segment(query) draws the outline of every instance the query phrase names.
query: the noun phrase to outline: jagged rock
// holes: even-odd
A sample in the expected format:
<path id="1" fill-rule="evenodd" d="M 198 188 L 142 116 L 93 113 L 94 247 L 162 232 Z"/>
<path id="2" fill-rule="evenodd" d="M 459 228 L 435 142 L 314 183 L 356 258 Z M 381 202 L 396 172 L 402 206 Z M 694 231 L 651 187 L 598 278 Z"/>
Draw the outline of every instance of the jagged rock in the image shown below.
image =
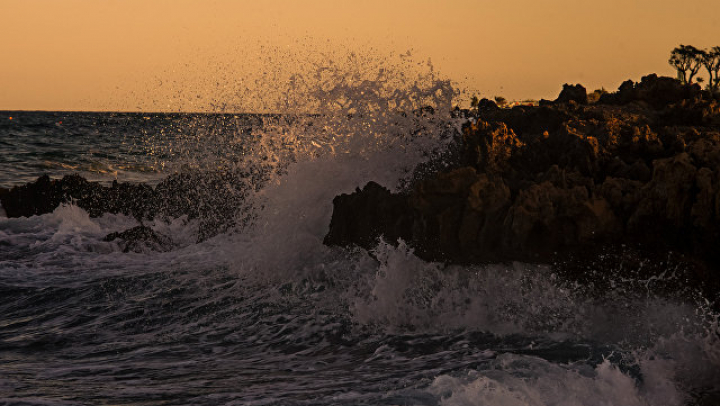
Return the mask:
<path id="1" fill-rule="evenodd" d="M 8 217 L 27 217 L 52 212 L 62 201 L 62 197 L 58 190 L 47 175 L 38 178 L 37 182 L 9 189 L 0 188 L 0 202 Z"/>
<path id="2" fill-rule="evenodd" d="M 720 218 L 720 185 L 717 174 L 707 167 L 702 167 L 697 171 L 695 179 L 695 185 L 698 189 L 697 198 L 692 206 L 690 215 L 693 217 L 693 224 L 697 227 L 701 228 L 713 221 L 713 218 Z"/>
<path id="3" fill-rule="evenodd" d="M 68 175 L 59 180 L 51 180 L 48 175 L 43 175 L 35 182 L 10 189 L 0 190 L 0 201 L 8 217 L 25 217 L 49 213 L 56 209 L 61 203 L 72 202 L 85 210 L 93 217 L 97 217 L 105 213 L 121 213 L 139 218 L 152 218 L 155 212 L 153 207 L 156 197 L 151 187 L 140 184 L 119 184 L 115 181 L 111 187 L 103 186 L 96 182 L 90 182 L 77 175 Z"/>
<path id="4" fill-rule="evenodd" d="M 464 133 L 465 149 L 467 156 L 466 161 L 473 161 L 474 166 L 487 168 L 488 172 L 497 172 L 507 170 L 507 164 L 509 159 L 514 152 L 522 146 L 522 142 L 519 141 L 513 130 L 508 128 L 506 124 L 502 123 L 495 123 L 491 124 L 480 119 L 478 122 L 466 128 Z"/>
<path id="5" fill-rule="evenodd" d="M 362 190 L 358 189 L 352 194 L 342 194 L 333 200 L 334 209 L 337 213 L 331 221 L 330 232 L 324 237 L 324 243 L 330 245 L 358 245 L 365 248 L 371 248 L 375 246 L 378 238 L 383 237 L 387 240 L 394 242 L 400 239 L 410 239 L 411 223 L 406 211 L 407 205 L 405 196 L 399 195 L 394 195 L 387 189 L 371 181 Z"/>
<path id="6" fill-rule="evenodd" d="M 615 212 L 622 220 L 625 225 L 630 217 L 635 211 L 639 202 L 643 195 L 642 189 L 643 182 L 637 180 L 620 178 L 608 177 L 599 187 L 596 191 L 599 195 L 606 199 Z"/>
<path id="7" fill-rule="evenodd" d="M 662 257 L 675 250 L 688 265 L 688 278 L 720 303 L 720 292 L 713 291 L 720 268 L 720 130 L 718 103 L 696 86 L 681 85 L 676 79 L 647 75 L 640 83 L 624 82 L 618 92 L 602 95 L 598 104 L 582 105 L 581 87 L 566 86 L 562 100 L 537 107 L 478 110 L 475 123 L 465 125 L 455 160 L 434 172 L 424 171 L 412 188 L 395 195 L 373 183 L 349 199 L 336 199 L 327 244 L 358 244 L 372 248 L 378 237 L 400 236 L 424 259 L 461 263 L 518 260 L 548 262 L 559 256 L 601 255 L 605 247 L 627 246 L 623 250 L 637 249 L 641 257 Z M 337 228 L 349 222 L 372 223 L 372 227 Z M 573 277 L 581 278 L 578 266 Z"/>
<path id="8" fill-rule="evenodd" d="M 694 186 L 697 169 L 692 163 L 690 156 L 685 152 L 675 157 L 657 160 L 653 164 L 654 169 L 652 180 L 643 187 L 642 193 L 644 197 L 640 201 L 635 212 L 628 222 L 628 228 L 640 230 L 652 224 L 658 225 L 658 221 L 667 222 L 676 227 L 682 227 L 688 218 L 694 196 L 691 192 Z"/>
<path id="9" fill-rule="evenodd" d="M 131 251 L 139 253 L 149 250 L 161 252 L 166 252 L 171 250 L 173 246 L 172 240 L 168 237 L 155 231 L 149 227 L 141 225 L 121 232 L 115 232 L 107 235 L 103 240 L 109 242 L 119 240 L 122 251 L 126 253 Z"/>
<path id="10" fill-rule="evenodd" d="M 697 163 L 698 166 L 705 166 L 709 168 L 715 168 L 720 167 L 720 133 L 705 133 L 704 137 L 696 136 L 694 141 L 692 141 L 685 149 L 690 155 L 693 161 Z"/>
<path id="11" fill-rule="evenodd" d="M 609 104 L 624 105 L 634 102 L 643 102 L 648 103 L 655 108 L 662 108 L 671 104 L 690 99 L 695 99 L 701 96 L 702 92 L 700 88 L 697 84 L 683 84 L 676 79 L 668 77 L 659 77 L 655 74 L 650 74 L 642 78 L 640 83 L 637 84 L 630 80 L 623 82 L 616 93 L 607 93 L 600 96 L 599 103 L 604 104 Z"/>
<path id="12" fill-rule="evenodd" d="M 501 250 L 499 235 L 502 228 L 502 221 L 511 201 L 511 192 L 509 188 L 503 181 L 501 177 L 492 177 L 480 172 L 470 188 L 467 200 L 467 208 L 465 217 L 461 223 L 458 236 L 461 248 L 471 256 L 477 258 L 483 255 L 483 251 L 487 249 L 487 259 Z"/>
<path id="13" fill-rule="evenodd" d="M 497 106 L 497 105 L 495 101 L 487 99 L 488 98 L 482 98 L 478 103 L 477 109 L 480 111 L 493 111 L 501 109 Z"/>
<path id="14" fill-rule="evenodd" d="M 51 180 L 47 174 L 30 183 L 10 189 L 0 189 L 0 202 L 8 217 L 25 217 L 50 213 L 63 203 L 72 202 L 88 212 L 91 217 L 99 217 L 106 213 L 131 215 L 140 221 L 147 219 L 153 219 L 158 216 L 165 218 L 177 218 L 181 216 L 200 220 L 198 240 L 203 240 L 226 230 L 236 224 L 236 215 L 243 207 L 247 187 L 242 177 L 236 174 L 227 172 L 193 173 L 186 172 L 169 175 L 154 188 L 144 184 L 123 183 L 113 182 L 111 186 L 105 186 L 97 182 L 90 182 L 78 175 L 69 175 L 57 180 Z"/>
<path id="15" fill-rule="evenodd" d="M 590 198 L 585 187 L 576 187 L 569 189 L 561 189 L 547 182 L 532 186 L 521 192 L 510 209 L 505 221 L 507 253 L 518 251 L 528 257 L 548 258 L 552 252 L 574 246 L 586 244 L 598 239 L 609 239 L 619 234 L 621 227 L 608 202 L 602 198 Z"/>
<path id="16" fill-rule="evenodd" d="M 616 156 L 613 160 L 608 163 L 607 170 L 607 175 L 611 177 L 635 180 L 643 182 L 646 182 L 650 180 L 652 176 L 652 172 L 643 160 L 639 159 L 630 165 L 623 161 Z"/>
<path id="17" fill-rule="evenodd" d="M 31 183 L 10 189 L 0 189 L 0 204 L 8 217 L 25 217 L 50 213 L 63 203 L 71 202 L 86 211 L 92 217 L 99 217 L 107 213 L 131 215 L 140 221 L 153 219 L 157 217 L 168 219 L 184 216 L 199 220 L 198 241 L 202 241 L 235 226 L 239 217 L 241 222 L 248 221 L 237 214 L 244 209 L 246 187 L 242 177 L 232 173 L 218 172 L 214 173 L 182 173 L 170 175 L 155 188 L 142 184 L 123 183 L 113 182 L 111 186 L 105 186 L 97 182 L 90 182 L 78 175 L 69 175 L 57 180 L 52 180 L 46 175 Z M 173 246 L 164 237 L 151 234 L 151 229 L 133 229 L 124 245 L 124 251 L 148 248 L 163 251 Z"/>
<path id="18" fill-rule="evenodd" d="M 487 187 L 487 175 L 480 179 L 473 167 L 464 167 L 445 173 L 439 174 L 436 178 L 430 179 L 418 185 L 405 210 L 406 216 L 411 213 L 412 235 L 416 236 L 418 249 L 430 257 L 435 258 L 459 257 L 470 254 L 467 250 L 468 239 L 466 235 L 477 233 L 484 219 L 472 216 L 473 205 L 481 207 L 486 205 L 477 194 L 483 186 Z"/>
<path id="19" fill-rule="evenodd" d="M 561 92 L 558 97 L 555 101 L 555 103 L 565 103 L 574 102 L 578 104 L 588 104 L 588 98 L 586 88 L 579 84 L 574 85 L 564 84 Z"/>
<path id="20" fill-rule="evenodd" d="M 158 184 L 155 189 L 157 197 L 155 204 L 159 214 L 166 217 L 175 218 L 185 215 L 192 219 L 200 219 L 198 240 L 203 240 L 224 231 L 237 224 L 236 219 L 238 215 L 244 208 L 247 186 L 243 177 L 233 172 L 184 172 L 170 175 Z"/>

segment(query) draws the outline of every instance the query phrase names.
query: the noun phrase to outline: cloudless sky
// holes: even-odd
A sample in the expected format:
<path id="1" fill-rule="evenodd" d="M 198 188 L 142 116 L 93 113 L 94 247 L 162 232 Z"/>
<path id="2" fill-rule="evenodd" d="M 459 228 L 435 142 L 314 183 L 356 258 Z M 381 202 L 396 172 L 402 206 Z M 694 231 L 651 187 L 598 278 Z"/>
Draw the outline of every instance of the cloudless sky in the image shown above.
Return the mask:
<path id="1" fill-rule="evenodd" d="M 285 0 L 0 0 L 0 109 L 29 110 L 142 110 L 209 109 L 209 102 L 222 103 L 215 94 L 219 85 L 266 68 L 268 64 L 302 63 L 298 57 L 272 60 L 269 49 L 294 49 L 299 54 L 334 48 L 364 52 L 369 48 L 399 54 L 411 50 L 420 61 L 430 59 L 439 74 L 456 82 L 459 87 L 486 97 L 501 95 L 511 99 L 556 97 L 564 82 L 581 83 L 591 90 L 601 86 L 614 90 L 624 79 L 638 80 L 647 73 L 674 74 L 667 62 L 671 49 L 681 43 L 702 47 L 720 45 L 720 11 L 716 0 L 687 0 L 682 2 L 666 0 L 525 0 L 503 1 L 467 0 Z M 190 96 L 203 101 L 190 105 L 177 100 Z"/>

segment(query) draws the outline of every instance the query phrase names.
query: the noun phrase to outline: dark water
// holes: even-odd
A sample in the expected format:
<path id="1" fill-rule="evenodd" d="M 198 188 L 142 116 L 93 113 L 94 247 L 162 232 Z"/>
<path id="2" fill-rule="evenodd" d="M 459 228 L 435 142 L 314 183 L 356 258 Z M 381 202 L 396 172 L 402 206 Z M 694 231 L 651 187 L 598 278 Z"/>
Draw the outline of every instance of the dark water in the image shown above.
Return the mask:
<path id="1" fill-rule="evenodd" d="M 59 177 L 64 174 L 81 172 L 96 180 L 113 179 L 117 176 L 125 177 L 129 180 L 145 180 L 153 174 L 152 161 L 148 159 L 147 150 L 143 148 L 142 139 L 149 132 L 157 131 L 162 122 L 168 129 L 176 117 L 170 116 L 145 116 L 137 114 L 66 113 L 62 112 L 0 112 L 0 146 L 4 149 L 0 161 L 0 185 L 7 187 L 32 181 L 42 174 L 49 173 Z"/>
<path id="2" fill-rule="evenodd" d="M 59 112 L 44 112 L 0 111 L 0 147 L 3 152 L 0 156 L 0 187 L 9 187 L 33 181 L 45 173 L 57 179 L 67 174 L 79 173 L 90 180 L 104 181 L 157 182 L 165 174 L 182 169 L 177 166 L 169 167 L 174 162 L 181 162 L 186 165 L 190 164 L 188 157 L 201 157 L 214 144 L 210 140 L 221 136 L 225 142 L 227 133 L 240 136 L 263 123 L 263 119 L 271 116 L 232 114 L 129 113 Z M 213 153 L 217 155 L 243 154 L 232 145 L 222 144 L 222 154 L 217 150 L 219 143 L 215 142 Z"/>
<path id="3" fill-rule="evenodd" d="M 685 405 L 720 391 L 720 339 L 716 317 L 699 301 L 662 297 L 651 291 L 631 293 L 625 286 L 639 282 L 618 280 L 613 291 L 588 296 L 588 287 L 559 282 L 549 267 L 516 263 L 469 267 L 427 263 L 415 257 L 410 248 L 379 243 L 373 253 L 322 246 L 332 209 L 332 198 L 372 179 L 387 185 L 399 184 L 415 165 L 445 145 L 449 119 L 326 118 L 284 119 L 268 116 L 214 115 L 0 112 L 0 186 L 20 185 L 46 173 L 54 177 L 76 172 L 90 179 L 155 182 L 176 170 L 231 170 L 264 172 L 263 182 L 254 185 L 252 224 L 197 243 L 197 221 L 186 219 L 158 219 L 147 225 L 171 237 L 177 246 L 170 252 L 122 252 L 116 242 L 103 242 L 104 235 L 136 226 L 136 220 L 119 214 L 92 219 L 79 207 L 65 204 L 49 215 L 14 219 L 0 218 L 0 404 L 89 405 L 93 404 L 370 405 Z M 414 138 L 398 138 L 398 133 L 415 134 Z"/>

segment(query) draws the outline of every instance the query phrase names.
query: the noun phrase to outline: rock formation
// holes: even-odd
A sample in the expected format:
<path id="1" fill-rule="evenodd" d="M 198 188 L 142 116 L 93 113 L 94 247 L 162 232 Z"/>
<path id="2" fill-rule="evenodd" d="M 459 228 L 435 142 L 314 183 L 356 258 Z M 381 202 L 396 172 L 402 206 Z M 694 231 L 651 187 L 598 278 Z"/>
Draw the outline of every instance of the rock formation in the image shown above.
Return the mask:
<path id="1" fill-rule="evenodd" d="M 40 177 L 37 181 L 9 189 L 0 188 L 0 202 L 8 217 L 27 217 L 53 212 L 60 204 L 71 202 L 88 212 L 91 217 L 99 217 L 106 213 L 131 215 L 140 221 L 153 219 L 157 217 L 168 218 L 177 218 L 183 216 L 200 220 L 199 239 L 201 240 L 221 232 L 234 225 L 238 213 L 243 208 L 246 186 L 242 178 L 231 173 L 220 172 L 216 173 L 180 173 L 169 176 L 152 189 L 149 185 L 113 182 L 109 187 L 96 182 L 90 182 L 78 175 L 69 175 L 53 181 L 47 175 Z"/>
<path id="2" fill-rule="evenodd" d="M 707 269 L 720 269 L 720 103 L 695 86 L 682 85 L 674 79 L 649 75 L 639 83 L 625 82 L 616 93 L 603 95 L 597 104 L 588 104 L 583 86 L 565 86 L 558 100 L 535 107 L 478 110 L 476 120 L 464 127 L 458 158 L 448 169 L 422 177 L 409 189 L 394 195 L 375 184 L 335 199 L 333 218 L 324 243 L 332 245 L 357 245 L 372 249 L 381 235 L 388 241 L 405 240 L 421 258 L 458 263 L 477 263 L 511 260 L 551 262 L 561 257 L 581 253 L 606 251 L 608 247 L 635 247 L 648 255 L 667 256 L 671 250 L 703 263 L 693 271 L 700 283 L 717 289 L 719 277 L 710 278 Z"/>

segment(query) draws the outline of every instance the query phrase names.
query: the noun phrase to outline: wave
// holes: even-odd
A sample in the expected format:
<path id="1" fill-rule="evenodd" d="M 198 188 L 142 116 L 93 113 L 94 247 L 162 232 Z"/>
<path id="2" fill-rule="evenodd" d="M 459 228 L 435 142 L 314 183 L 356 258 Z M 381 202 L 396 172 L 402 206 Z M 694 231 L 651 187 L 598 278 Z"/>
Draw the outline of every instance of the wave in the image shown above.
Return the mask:
<path id="1" fill-rule="evenodd" d="M 157 142 L 152 166 L 168 171 L 239 172 L 249 194 L 236 215 L 249 220 L 198 243 L 199 220 L 185 217 L 144 222 L 160 234 L 172 235 L 177 247 L 169 252 L 123 252 L 116 242 L 103 242 L 103 236 L 138 224 L 133 217 L 107 214 L 95 219 L 73 204 L 62 205 L 51 214 L 17 219 L 0 218 L 0 292 L 6 299 L 0 306 L 0 339 L 10 354 L 43 354 L 44 360 L 18 355 L 12 371 L 0 367 L 0 402 L 68 397 L 97 400 L 97 388 L 117 403 L 159 396 L 178 404 L 341 404 L 547 405 L 566 404 L 678 405 L 717 394 L 720 380 L 720 332 L 717 315 L 703 301 L 628 287 L 642 281 L 617 280 L 606 290 L 559 279 L 551 266 L 520 263 L 467 266 L 425 262 L 404 243 L 390 244 L 381 240 L 371 252 L 322 245 L 332 212 L 332 199 L 372 180 L 397 190 L 411 184 L 419 164 L 442 160 L 463 122 L 449 114 L 459 92 L 424 64 L 422 73 L 409 74 L 404 58 L 399 65 L 351 54 L 342 64 L 311 65 L 314 71 L 289 73 L 282 102 L 267 102 L 278 114 L 239 118 L 226 115 L 194 117 L 172 142 Z M 35 370 L 32 389 L 17 379 L 20 369 Z M 68 389 L 56 388 L 47 382 L 64 382 Z M 116 386 L 129 376 L 133 385 Z M 152 144 L 159 133 L 141 141 Z"/>

